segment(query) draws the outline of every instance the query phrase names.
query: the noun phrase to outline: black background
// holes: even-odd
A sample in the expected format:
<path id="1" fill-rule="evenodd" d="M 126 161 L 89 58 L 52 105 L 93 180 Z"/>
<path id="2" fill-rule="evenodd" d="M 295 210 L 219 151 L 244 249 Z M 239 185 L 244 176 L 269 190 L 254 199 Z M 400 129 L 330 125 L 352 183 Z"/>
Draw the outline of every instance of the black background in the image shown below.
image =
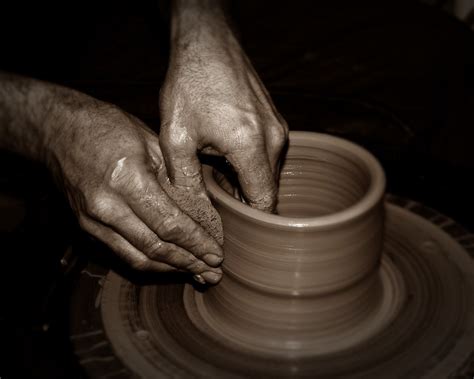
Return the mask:
<path id="1" fill-rule="evenodd" d="M 474 140 L 474 34 L 468 27 L 436 7 L 413 1 L 364 1 L 281 1 L 263 2 L 239 1 L 232 5 L 232 14 L 243 45 L 292 130 L 323 131 L 353 140 L 365 146 L 380 159 L 387 173 L 389 191 L 418 201 L 451 217 L 470 230 L 474 230 L 473 206 Z M 0 68 L 69 86 L 118 105 L 159 131 L 158 92 L 166 72 L 168 51 L 167 17 L 154 2 L 103 2 L 81 1 L 56 4 L 18 2 L 0 5 Z M 67 294 L 72 283 L 63 273 L 59 260 L 68 245 L 87 238 L 80 232 L 66 203 L 43 168 L 10 154 L 2 153 L 0 161 L 0 191 L 24 199 L 27 214 L 19 227 L 0 235 L 0 334 L 1 346 L 0 377 L 79 377 L 81 373 L 69 350 L 67 328 Z"/>

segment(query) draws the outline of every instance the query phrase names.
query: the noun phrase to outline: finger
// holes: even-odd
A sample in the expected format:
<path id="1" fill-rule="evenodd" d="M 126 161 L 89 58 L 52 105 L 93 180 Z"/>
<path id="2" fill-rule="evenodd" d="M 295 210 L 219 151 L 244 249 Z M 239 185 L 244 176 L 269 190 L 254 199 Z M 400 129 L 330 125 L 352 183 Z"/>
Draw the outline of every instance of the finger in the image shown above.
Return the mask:
<path id="1" fill-rule="evenodd" d="M 209 265 L 214 267 L 219 265 L 223 259 L 223 253 L 222 249 L 219 245 L 204 229 L 178 208 L 172 200 L 161 188 L 153 175 L 147 171 L 140 174 L 142 178 L 142 182 L 139 188 L 133 193 L 127 193 L 123 195 L 126 201 L 135 215 L 150 229 L 165 242 L 171 242 L 188 251 L 198 258 L 204 261 Z"/>
<path id="2" fill-rule="evenodd" d="M 190 137 L 186 129 L 174 126 L 173 128 L 164 126 L 160 135 L 160 144 L 169 177 L 173 185 L 200 189 L 204 191 L 202 182 L 201 165 L 197 156 L 197 145 L 194 139 Z"/>
<path id="3" fill-rule="evenodd" d="M 285 121 L 283 119 L 281 123 L 274 124 L 274 126 L 266 129 L 266 148 L 271 168 L 275 178 L 278 180 L 279 174 L 279 167 L 281 160 L 282 156 L 282 152 L 287 142 L 288 136 L 288 127 Z"/>
<path id="4" fill-rule="evenodd" d="M 207 283 L 216 284 L 222 279 L 222 270 L 209 267 L 203 262 L 197 259 L 191 254 L 180 248 L 172 244 L 164 243 L 144 225 L 134 219 L 135 216 L 131 213 L 130 218 L 122 214 L 114 225 L 103 225 L 102 223 L 89 218 L 81 218 L 81 226 L 87 231 L 104 242 L 124 260 L 134 268 L 141 271 L 172 272 L 176 271 L 183 272 L 190 272 L 196 276 L 204 279 Z M 136 238 L 140 236 L 143 238 Z"/>
<path id="5" fill-rule="evenodd" d="M 127 240 L 110 228 L 94 220 L 83 217 L 80 221 L 81 227 L 89 233 L 106 244 L 124 261 L 137 270 L 145 271 L 166 272 L 175 272 L 180 270 L 172 266 L 165 263 L 152 261 L 145 255 L 128 242 Z"/>
<path id="6" fill-rule="evenodd" d="M 253 145 L 246 150 L 242 150 L 232 152 L 226 155 L 226 157 L 232 165 L 237 173 L 240 185 L 246 200 L 252 207 L 268 212 L 272 212 L 275 207 L 277 190 L 275 178 L 273 176 L 263 138 L 252 142 Z"/>
<path id="7" fill-rule="evenodd" d="M 201 153 L 208 155 L 218 156 L 222 156 L 222 153 L 218 151 L 218 150 L 211 146 L 207 146 L 201 149 Z"/>
<path id="8" fill-rule="evenodd" d="M 216 269 L 212 268 L 189 252 L 173 243 L 164 241 L 143 222 L 129 209 L 122 209 L 121 213 L 116 215 L 109 226 L 129 241 L 134 246 L 152 260 L 163 262 L 177 268 L 192 272 L 195 274 L 199 274 L 205 271 L 213 271 L 220 274 L 220 269 Z"/>

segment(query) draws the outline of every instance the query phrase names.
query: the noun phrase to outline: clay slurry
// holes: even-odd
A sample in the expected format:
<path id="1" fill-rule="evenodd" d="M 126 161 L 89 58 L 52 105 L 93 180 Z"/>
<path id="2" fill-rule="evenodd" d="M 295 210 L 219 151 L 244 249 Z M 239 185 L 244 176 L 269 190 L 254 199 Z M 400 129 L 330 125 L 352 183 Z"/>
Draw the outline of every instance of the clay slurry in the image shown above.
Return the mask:
<path id="1" fill-rule="evenodd" d="M 183 211 L 196 222 L 202 226 L 208 233 L 211 236 L 222 246 L 224 241 L 223 230 L 220 216 L 207 197 L 203 194 L 192 188 L 186 187 L 173 186 L 169 181 L 165 181 L 165 183 L 162 183 L 164 189 L 168 196 L 173 199 L 178 206 Z"/>

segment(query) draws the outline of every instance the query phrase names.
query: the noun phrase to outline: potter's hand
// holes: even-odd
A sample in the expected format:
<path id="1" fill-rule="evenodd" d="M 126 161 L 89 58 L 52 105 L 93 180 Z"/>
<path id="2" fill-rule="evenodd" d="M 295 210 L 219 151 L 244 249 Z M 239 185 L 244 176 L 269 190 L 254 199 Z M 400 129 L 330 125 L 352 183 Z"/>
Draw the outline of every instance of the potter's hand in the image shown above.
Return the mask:
<path id="1" fill-rule="evenodd" d="M 202 228 L 180 210 L 167 194 L 164 188 L 168 179 L 157 136 L 138 120 L 115 107 L 69 89 L 23 78 L 4 77 L 0 92 L 0 114 L 5 127 L 0 130 L 5 147 L 45 161 L 63 187 L 82 227 L 91 234 L 106 243 L 122 258 L 136 269 L 162 272 L 167 271 L 182 270 L 201 275 L 207 282 L 216 283 L 222 275 L 220 268 L 216 268 L 222 260 L 222 249 Z"/>
<path id="2" fill-rule="evenodd" d="M 175 185 L 197 187 L 201 185 L 201 168 L 196 152 L 224 155 L 234 167 L 246 200 L 251 206 L 271 212 L 276 204 L 278 165 L 281 150 L 287 139 L 288 131 L 286 123 L 275 109 L 269 95 L 226 22 L 223 12 L 218 6 L 218 1 L 177 0 L 174 4 L 172 20 L 172 50 L 169 69 L 161 92 L 160 107 L 162 119 L 160 142 L 170 177 Z"/>

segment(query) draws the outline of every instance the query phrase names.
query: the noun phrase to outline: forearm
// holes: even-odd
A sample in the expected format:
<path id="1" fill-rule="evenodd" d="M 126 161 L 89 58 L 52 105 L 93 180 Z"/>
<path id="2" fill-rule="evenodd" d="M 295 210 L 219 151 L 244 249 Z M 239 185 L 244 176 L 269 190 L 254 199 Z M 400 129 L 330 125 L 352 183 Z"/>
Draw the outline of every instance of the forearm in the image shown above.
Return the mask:
<path id="1" fill-rule="evenodd" d="M 278 167 L 281 152 L 286 141 L 288 130 L 286 123 L 273 105 L 270 96 L 242 48 L 230 24 L 224 8 L 225 3 L 219 0 L 175 0 L 172 4 L 171 29 L 171 55 L 166 79 L 160 92 L 160 113 L 161 117 L 160 144 L 171 183 L 189 187 L 198 187 L 201 169 L 197 153 L 222 155 L 231 163 L 237 173 L 244 197 L 251 206 L 266 211 L 272 211 L 276 203 Z"/>
<path id="2" fill-rule="evenodd" d="M 48 84 L 32 79 L 14 75 L 12 74 L 0 72 L 0 148 L 18 153 L 34 159 L 44 161 L 44 146 L 46 146 L 49 134 L 45 125 L 53 97 L 53 90 Z"/>
<path id="3" fill-rule="evenodd" d="M 52 170 L 56 169 L 56 162 L 59 154 L 65 154 L 69 146 L 74 143 L 77 137 L 75 129 L 71 126 L 74 120 L 80 117 L 87 119 L 91 111 L 97 111 L 108 106 L 103 103 L 91 97 L 72 89 L 51 83 L 45 82 L 0 71 L 0 149 L 11 151 L 41 162 L 47 165 Z"/>
<path id="4" fill-rule="evenodd" d="M 171 44 L 172 49 L 171 60 L 184 56 L 193 57 L 197 56 L 208 59 L 214 56 L 222 57 L 230 54 L 241 53 L 240 45 L 229 23 L 225 8 L 227 2 L 223 0 L 174 0 L 172 4 L 171 27 Z"/>

